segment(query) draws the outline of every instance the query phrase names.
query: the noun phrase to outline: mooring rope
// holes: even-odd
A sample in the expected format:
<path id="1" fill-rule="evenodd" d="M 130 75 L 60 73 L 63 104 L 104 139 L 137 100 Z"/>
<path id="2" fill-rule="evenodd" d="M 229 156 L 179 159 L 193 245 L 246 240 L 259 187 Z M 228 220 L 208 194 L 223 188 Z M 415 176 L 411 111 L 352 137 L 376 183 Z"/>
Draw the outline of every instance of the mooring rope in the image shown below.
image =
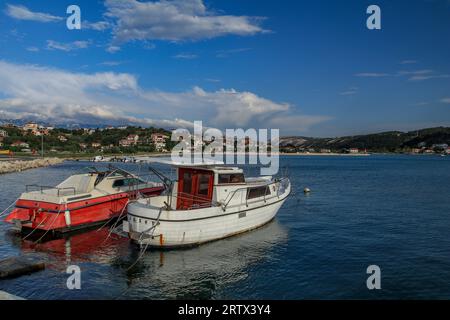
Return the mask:
<path id="1" fill-rule="evenodd" d="M 22 240 L 25 240 L 33 234 L 40 226 L 50 218 L 48 215 L 47 217 L 40 222 L 29 234 L 25 236 Z"/>
<path id="2" fill-rule="evenodd" d="M 101 246 L 105 244 L 107 240 L 111 238 L 112 240 L 112 237 L 111 236 L 114 231 L 115 229 L 116 231 L 116 228 L 112 228 L 108 233 L 108 234 L 105 238 L 100 245 Z M 121 221 L 126 217 L 122 217 L 120 220 Z M 119 217 L 118 220 L 115 222 L 118 222 L 119 221 Z M 117 241 L 117 238 L 116 239 Z"/>
<path id="3" fill-rule="evenodd" d="M 14 199 L 14 202 L 13 202 L 5 209 L 0 213 L 0 217 L 4 215 L 17 201 L 18 200 L 20 199 L 18 197 L 15 201 Z"/>
<path id="4" fill-rule="evenodd" d="M 50 225 L 48 230 L 37 240 L 33 243 L 35 244 L 37 243 L 45 237 L 50 230 L 50 229 L 56 221 L 61 211 L 61 209 L 59 209 L 57 214 L 55 218 Z"/>
<path id="5" fill-rule="evenodd" d="M 110 229 L 110 231 L 108 235 L 108 239 L 114 229 L 116 228 L 117 224 L 121 218 L 127 207 L 130 202 L 131 202 L 129 198 L 126 203 L 122 209 L 120 214 L 117 219 L 113 225 Z"/>
<path id="6" fill-rule="evenodd" d="M 140 243 L 142 239 L 142 236 L 147 232 L 152 231 L 150 237 L 153 237 L 156 227 L 159 225 L 159 221 L 163 208 L 161 207 L 158 214 L 157 219 L 155 222 L 154 226 L 153 224 L 149 229 L 147 229 L 140 233 L 140 236 L 138 240 L 138 243 L 141 245 Z M 142 251 L 142 246 L 140 254 L 136 260 L 127 270 L 127 271 L 131 270 L 142 257 L 146 251 L 150 243 L 150 241 L 149 240 Z"/>
<path id="7" fill-rule="evenodd" d="M 130 201 L 129 198 L 125 206 L 123 207 L 121 212 L 114 224 L 111 227 L 107 236 L 101 244 L 102 245 L 109 239 L 112 233 L 116 228 L 118 222 L 122 220 L 123 220 L 122 216 L 125 211 L 125 210 L 127 206 Z M 101 227 L 101 228 L 97 230 L 97 232 L 106 225 L 106 224 Z"/>
<path id="8" fill-rule="evenodd" d="M 127 288 L 120 293 L 119 295 L 114 298 L 114 300 L 118 300 L 126 293 L 132 288 L 130 287 Z"/>
<path id="9" fill-rule="evenodd" d="M 105 222 L 101 227 L 96 230 L 96 232 L 98 232 L 111 222 L 114 218 L 115 220 L 115 216 L 113 216 Z M 119 220 L 122 214 L 123 214 L 124 210 L 130 201 L 128 200 L 130 199 L 128 199 L 125 205 L 122 209 L 120 214 L 119 214 L 118 218 Z"/>
<path id="10" fill-rule="evenodd" d="M 150 243 L 151 242 L 147 242 L 147 244 L 146 244 L 144 249 L 141 248 L 140 253 L 138 257 L 134 263 L 128 268 L 127 267 L 127 271 L 131 270 L 143 256 L 147 249 Z"/>

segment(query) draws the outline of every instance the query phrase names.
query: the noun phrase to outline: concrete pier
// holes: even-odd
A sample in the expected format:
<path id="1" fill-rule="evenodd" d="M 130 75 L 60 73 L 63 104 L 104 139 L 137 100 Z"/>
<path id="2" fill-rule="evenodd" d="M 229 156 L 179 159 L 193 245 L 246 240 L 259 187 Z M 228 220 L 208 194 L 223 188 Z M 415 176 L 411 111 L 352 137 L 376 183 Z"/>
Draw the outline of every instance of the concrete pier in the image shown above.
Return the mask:
<path id="1" fill-rule="evenodd" d="M 3 291 L 0 291 L 0 300 L 25 300 L 25 299 L 8 293 Z"/>
<path id="2" fill-rule="evenodd" d="M 0 260 L 0 280 L 6 278 L 12 278 L 27 274 L 29 274 L 45 269 L 45 263 L 32 259 L 25 257 L 22 256 L 18 257 L 13 257 L 7 258 L 3 260 Z"/>

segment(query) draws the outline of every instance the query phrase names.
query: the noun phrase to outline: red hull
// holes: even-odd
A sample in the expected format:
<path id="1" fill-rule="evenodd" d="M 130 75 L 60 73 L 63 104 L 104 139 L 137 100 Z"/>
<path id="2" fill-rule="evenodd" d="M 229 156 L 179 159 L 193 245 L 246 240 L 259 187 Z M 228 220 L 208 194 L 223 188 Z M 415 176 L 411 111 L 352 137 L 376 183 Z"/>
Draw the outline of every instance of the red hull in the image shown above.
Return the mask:
<path id="1" fill-rule="evenodd" d="M 13 223 L 18 220 L 22 222 L 22 227 L 41 230 L 45 231 L 50 230 L 64 230 L 77 229 L 111 219 L 119 216 L 124 211 L 130 197 L 134 196 L 136 192 L 124 192 L 116 194 L 85 200 L 77 201 L 62 205 L 53 203 L 19 199 L 16 203 L 16 207 L 5 219 L 6 222 Z M 140 190 L 140 192 L 148 196 L 158 195 L 163 191 L 164 187 L 154 187 Z M 70 212 L 70 226 L 66 221 L 66 212 Z"/>

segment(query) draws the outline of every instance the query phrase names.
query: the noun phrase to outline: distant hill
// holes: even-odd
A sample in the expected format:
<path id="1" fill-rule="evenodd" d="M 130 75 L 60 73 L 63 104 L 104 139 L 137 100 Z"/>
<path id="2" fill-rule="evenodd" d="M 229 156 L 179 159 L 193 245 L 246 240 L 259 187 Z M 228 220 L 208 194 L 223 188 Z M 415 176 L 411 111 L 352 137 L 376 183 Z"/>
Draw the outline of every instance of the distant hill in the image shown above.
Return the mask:
<path id="1" fill-rule="evenodd" d="M 396 152 L 407 151 L 414 148 L 434 148 L 444 144 L 450 145 L 450 127 L 437 127 L 407 132 L 393 131 L 365 135 L 349 136 L 334 138 L 317 138 L 290 136 L 280 138 L 280 146 L 283 151 L 300 151 L 310 149 L 314 149 L 318 151 L 321 149 L 328 149 L 332 151 L 340 151 L 352 148 L 357 148 L 361 150 L 366 150 L 370 152 Z"/>

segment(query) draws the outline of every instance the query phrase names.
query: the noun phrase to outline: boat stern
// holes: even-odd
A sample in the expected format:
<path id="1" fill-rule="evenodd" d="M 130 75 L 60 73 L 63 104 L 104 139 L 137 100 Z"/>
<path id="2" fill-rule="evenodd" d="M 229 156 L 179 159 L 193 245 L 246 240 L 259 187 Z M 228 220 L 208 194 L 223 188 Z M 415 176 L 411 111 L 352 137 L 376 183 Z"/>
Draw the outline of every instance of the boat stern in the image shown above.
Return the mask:
<path id="1" fill-rule="evenodd" d="M 34 194 L 30 193 L 25 193 L 16 201 L 15 208 L 8 214 L 4 220 L 7 223 L 13 224 L 20 230 L 28 228 L 29 229 L 38 229 L 43 230 L 56 229 L 65 226 L 64 215 L 64 211 L 61 211 L 61 206 L 57 203 L 44 202 L 34 199 L 29 199 Z M 57 213 L 62 212 L 62 215 Z"/>
<path id="2" fill-rule="evenodd" d="M 4 220 L 4 221 L 11 224 L 14 224 L 17 230 L 21 231 L 24 224 L 31 223 L 31 220 L 32 216 L 29 211 L 29 209 L 15 208 L 9 215 L 8 214 Z"/>
<path id="3" fill-rule="evenodd" d="M 30 212 L 30 209 L 16 208 L 8 215 L 7 215 L 5 219 L 4 220 L 5 222 L 15 224 L 16 221 L 30 221 L 30 220 L 32 216 Z"/>

